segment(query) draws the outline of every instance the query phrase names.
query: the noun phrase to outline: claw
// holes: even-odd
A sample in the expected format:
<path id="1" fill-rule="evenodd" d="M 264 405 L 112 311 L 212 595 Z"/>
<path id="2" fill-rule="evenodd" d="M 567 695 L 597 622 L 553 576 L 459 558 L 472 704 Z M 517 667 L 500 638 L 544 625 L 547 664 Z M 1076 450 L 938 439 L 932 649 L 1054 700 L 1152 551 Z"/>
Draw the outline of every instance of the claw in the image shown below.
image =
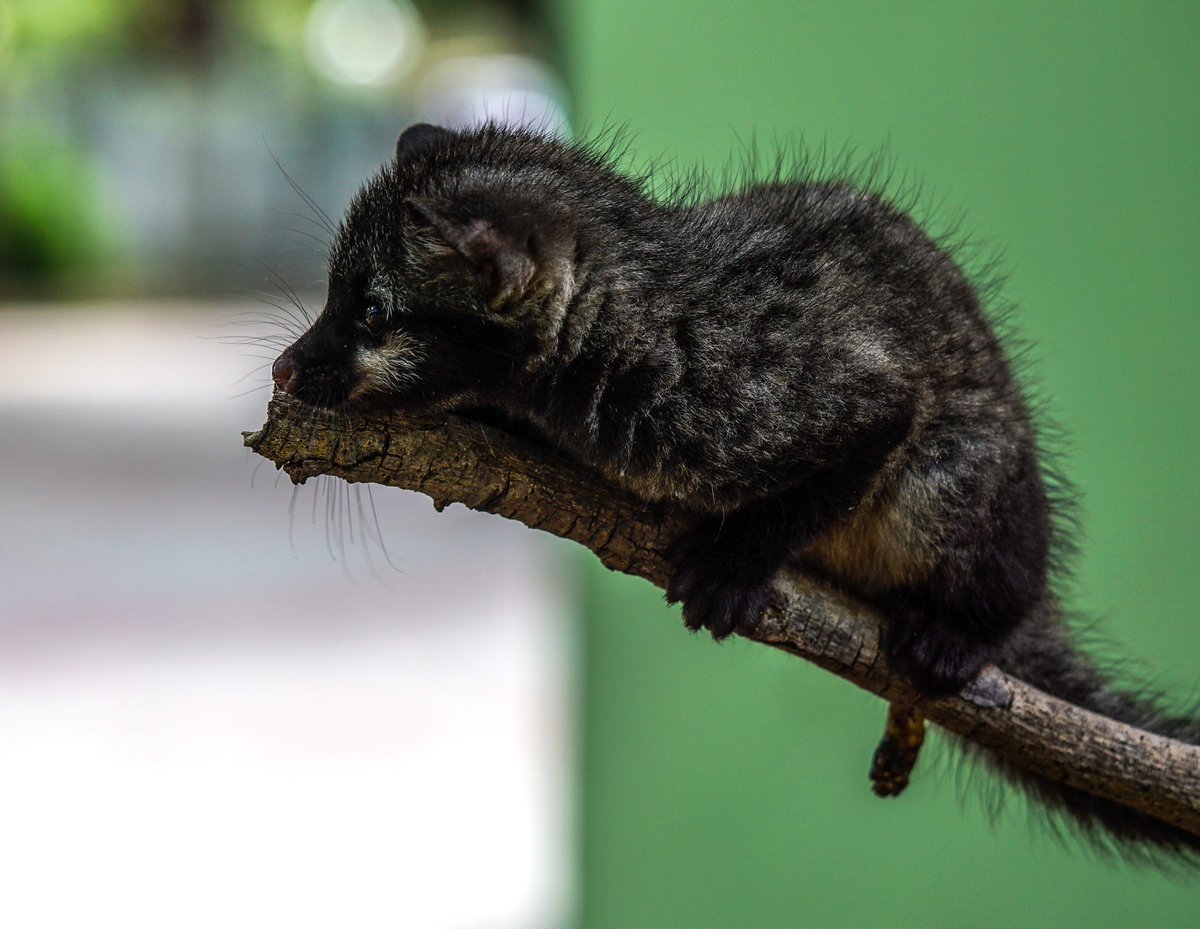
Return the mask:
<path id="1" fill-rule="evenodd" d="M 666 597 L 668 603 L 682 603 L 684 623 L 689 630 L 707 629 L 715 640 L 721 641 L 737 631 L 753 628 L 767 599 L 769 584 L 758 577 L 748 578 L 738 574 L 737 561 L 732 552 L 716 547 L 707 532 L 687 534 L 677 539 L 666 551 L 667 559 L 677 567 L 667 586 Z"/>
<path id="2" fill-rule="evenodd" d="M 708 577 L 703 578 L 680 569 L 676 576 L 685 576 L 668 592 L 668 599 L 674 598 L 683 601 L 684 624 L 691 630 L 707 629 L 716 641 L 720 641 L 730 636 L 735 630 L 753 628 L 766 601 L 769 589 L 765 584 L 745 585 L 730 581 L 723 581 Z"/>

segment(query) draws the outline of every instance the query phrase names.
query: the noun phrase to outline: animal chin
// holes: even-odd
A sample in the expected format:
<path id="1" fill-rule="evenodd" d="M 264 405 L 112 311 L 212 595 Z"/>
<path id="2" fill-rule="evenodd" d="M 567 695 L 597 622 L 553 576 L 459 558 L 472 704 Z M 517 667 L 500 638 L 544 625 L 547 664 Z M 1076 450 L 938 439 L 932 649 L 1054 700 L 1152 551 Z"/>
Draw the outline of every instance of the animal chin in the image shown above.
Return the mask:
<path id="1" fill-rule="evenodd" d="M 350 403 L 366 400 L 376 395 L 398 396 L 416 382 L 415 370 L 416 354 L 408 340 L 401 336 L 393 336 L 380 348 L 359 347 L 353 356 L 352 369 L 356 378 L 348 396 Z"/>

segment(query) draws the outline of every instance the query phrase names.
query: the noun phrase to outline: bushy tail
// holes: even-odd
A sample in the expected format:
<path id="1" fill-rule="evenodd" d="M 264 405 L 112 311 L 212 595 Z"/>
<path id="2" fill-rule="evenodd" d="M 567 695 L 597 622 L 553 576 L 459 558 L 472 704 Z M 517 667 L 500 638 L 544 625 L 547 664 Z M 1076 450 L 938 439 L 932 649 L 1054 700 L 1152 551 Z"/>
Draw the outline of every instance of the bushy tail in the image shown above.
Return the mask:
<path id="1" fill-rule="evenodd" d="M 1075 645 L 1058 606 L 1049 602 L 1035 621 L 1023 625 L 1010 642 L 998 664 L 1009 673 L 1051 695 L 1126 724 L 1190 744 L 1200 745 L 1200 719 L 1165 712 L 1155 694 L 1122 691 Z M 1051 815 L 1073 829 L 1099 849 L 1135 862 L 1176 863 L 1200 867 L 1200 837 L 1113 801 L 1103 799 L 1021 769 L 979 747 L 970 744 L 967 751 L 983 758 L 1006 778 L 1021 787 Z"/>

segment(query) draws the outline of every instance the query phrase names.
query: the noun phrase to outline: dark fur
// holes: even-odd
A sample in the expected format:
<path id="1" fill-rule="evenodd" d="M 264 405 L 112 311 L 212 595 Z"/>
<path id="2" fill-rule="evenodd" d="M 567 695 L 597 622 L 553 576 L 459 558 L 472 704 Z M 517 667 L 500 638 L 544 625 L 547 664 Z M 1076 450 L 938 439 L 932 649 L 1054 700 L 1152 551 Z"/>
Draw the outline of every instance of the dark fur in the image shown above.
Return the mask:
<path id="1" fill-rule="evenodd" d="M 954 693 L 991 660 L 1038 687 L 1114 717 L 1196 742 L 1200 728 L 1115 692 L 1067 640 L 1048 574 L 1056 548 L 1054 510 L 1027 405 L 974 287 L 950 255 L 889 201 L 843 182 L 808 179 L 762 184 L 705 202 L 656 202 L 591 150 L 492 126 L 462 134 L 420 125 L 401 136 L 396 159 L 367 183 L 349 209 L 330 255 L 328 302 L 318 321 L 275 363 L 276 382 L 319 407 L 376 403 L 406 409 L 481 407 L 529 424 L 578 460 L 646 498 L 695 514 L 668 554 L 676 569 L 667 597 L 682 602 L 685 623 L 721 638 L 755 623 L 775 572 L 795 559 L 883 606 L 889 615 L 886 654 L 926 694 Z M 1113 804 L 1009 770 L 1047 804 L 1136 847 L 1190 853 L 1200 848 L 1196 838 Z"/>

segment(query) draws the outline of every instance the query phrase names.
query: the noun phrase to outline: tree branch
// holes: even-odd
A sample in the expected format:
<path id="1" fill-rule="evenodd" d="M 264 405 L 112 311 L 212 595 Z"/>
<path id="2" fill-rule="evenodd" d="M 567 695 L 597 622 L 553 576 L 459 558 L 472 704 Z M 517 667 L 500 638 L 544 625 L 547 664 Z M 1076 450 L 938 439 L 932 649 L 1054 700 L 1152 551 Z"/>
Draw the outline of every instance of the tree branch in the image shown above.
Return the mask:
<path id="1" fill-rule="evenodd" d="M 431 496 L 439 509 L 454 502 L 515 520 L 587 546 L 611 569 L 642 577 L 663 588 L 669 575 L 661 553 L 680 525 L 672 515 L 606 484 L 601 477 L 507 433 L 455 415 L 431 419 L 401 416 L 315 415 L 313 410 L 279 393 L 271 401 L 263 430 L 244 434 L 245 445 L 282 467 L 296 483 L 319 474 L 416 490 Z M 901 676 L 891 673 L 879 648 L 881 617 L 875 610 L 799 572 L 786 572 L 777 579 L 774 600 L 750 638 L 806 659 L 895 704 L 920 707 L 921 714 L 954 734 L 991 750 L 1020 767 L 1135 809 L 1200 836 L 1200 749 L 1112 721 L 1049 696 L 989 666 L 960 696 L 921 701 Z"/>

